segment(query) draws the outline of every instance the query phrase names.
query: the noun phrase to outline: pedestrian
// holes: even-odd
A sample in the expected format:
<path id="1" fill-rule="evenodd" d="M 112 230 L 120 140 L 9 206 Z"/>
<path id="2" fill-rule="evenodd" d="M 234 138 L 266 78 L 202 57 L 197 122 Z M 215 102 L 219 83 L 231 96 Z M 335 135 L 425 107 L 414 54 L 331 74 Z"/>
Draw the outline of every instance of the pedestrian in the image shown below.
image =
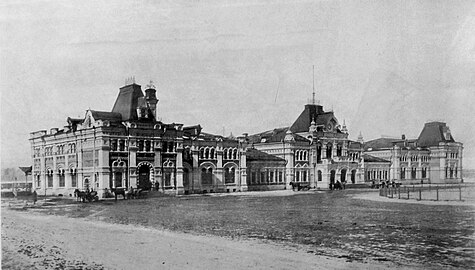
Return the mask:
<path id="1" fill-rule="evenodd" d="M 33 203 L 36 204 L 37 200 L 37 195 L 36 188 L 33 192 Z"/>

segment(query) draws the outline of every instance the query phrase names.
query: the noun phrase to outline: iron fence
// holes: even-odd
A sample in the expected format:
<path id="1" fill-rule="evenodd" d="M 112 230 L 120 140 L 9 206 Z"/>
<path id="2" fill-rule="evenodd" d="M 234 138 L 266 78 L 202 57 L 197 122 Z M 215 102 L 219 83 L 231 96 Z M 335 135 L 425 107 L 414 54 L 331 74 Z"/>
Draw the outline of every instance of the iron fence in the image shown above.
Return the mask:
<path id="1" fill-rule="evenodd" d="M 379 195 L 383 197 L 412 200 L 448 201 L 475 201 L 475 185 L 471 184 L 434 184 L 418 185 L 412 184 L 414 185 L 404 185 L 396 187 L 389 186 L 380 188 Z"/>

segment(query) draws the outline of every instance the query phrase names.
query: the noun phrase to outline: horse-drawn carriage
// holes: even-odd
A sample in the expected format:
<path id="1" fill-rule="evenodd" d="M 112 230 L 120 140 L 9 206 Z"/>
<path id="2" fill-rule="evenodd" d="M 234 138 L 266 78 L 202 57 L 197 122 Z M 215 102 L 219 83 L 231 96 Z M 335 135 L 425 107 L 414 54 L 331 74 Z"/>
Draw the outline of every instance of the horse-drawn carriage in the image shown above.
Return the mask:
<path id="1" fill-rule="evenodd" d="M 310 188 L 311 188 L 309 183 L 295 182 L 294 183 L 293 181 L 288 184 L 292 186 L 292 189 L 293 191 L 298 190 L 296 191 L 305 190 L 310 190 Z"/>
<path id="2" fill-rule="evenodd" d="M 119 195 L 123 196 L 124 200 L 127 199 L 136 199 L 143 198 L 147 197 L 149 191 L 148 190 L 140 189 L 141 188 L 135 189 L 131 188 L 127 190 L 124 188 L 113 188 L 110 190 L 114 193 L 115 199 L 116 201 L 118 196 Z"/>
<path id="3" fill-rule="evenodd" d="M 81 201 L 80 200 L 83 202 L 89 201 L 87 202 L 97 201 L 99 200 L 99 196 L 98 196 L 96 191 L 88 191 L 90 190 L 80 191 L 79 189 L 75 189 L 74 193 L 77 198 L 77 201 Z"/>

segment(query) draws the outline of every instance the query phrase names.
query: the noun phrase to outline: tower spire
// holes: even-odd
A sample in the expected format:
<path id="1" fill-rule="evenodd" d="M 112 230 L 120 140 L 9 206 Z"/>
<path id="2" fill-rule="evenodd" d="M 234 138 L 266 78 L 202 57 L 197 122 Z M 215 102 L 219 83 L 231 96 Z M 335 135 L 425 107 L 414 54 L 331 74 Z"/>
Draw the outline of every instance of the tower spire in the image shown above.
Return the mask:
<path id="1" fill-rule="evenodd" d="M 314 71 L 314 65 L 312 66 L 313 68 L 313 87 L 312 100 L 312 104 L 316 105 L 314 104 L 316 104 L 315 95 L 315 86 Z"/>

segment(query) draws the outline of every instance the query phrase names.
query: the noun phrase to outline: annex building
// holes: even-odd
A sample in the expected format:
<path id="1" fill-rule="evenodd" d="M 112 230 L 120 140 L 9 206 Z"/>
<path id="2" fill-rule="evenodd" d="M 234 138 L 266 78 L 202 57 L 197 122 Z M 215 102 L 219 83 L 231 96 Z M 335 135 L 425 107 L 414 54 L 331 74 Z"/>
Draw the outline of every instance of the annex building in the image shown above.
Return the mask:
<path id="1" fill-rule="evenodd" d="M 158 100 L 155 87 L 151 83 L 143 92 L 140 85 L 134 82 L 120 88 L 112 111 L 87 110 L 81 119 L 67 118 L 67 125 L 60 129 L 41 130 L 30 134 L 32 153 L 32 169 L 33 187 L 39 194 L 71 196 L 75 190 L 94 189 L 102 196 L 117 188 L 158 189 L 162 193 L 181 194 L 289 189 L 289 183 L 299 183 L 314 189 L 331 189 L 339 182 L 351 186 L 369 185 L 375 181 L 392 180 L 402 182 L 419 181 L 439 183 L 462 181 L 462 144 L 455 141 L 445 123 L 437 122 L 427 123 L 418 139 L 408 140 L 404 138 L 399 140 L 383 138 L 364 142 L 361 133 L 356 142 L 350 140 L 345 123 L 341 125 L 332 111 L 326 111 L 313 100 L 305 105 L 304 109 L 291 126 L 278 128 L 252 135 L 244 134 L 236 138 L 210 134 L 202 131 L 201 125 L 187 126 L 176 123 L 164 123 L 158 120 L 157 113 Z"/>

